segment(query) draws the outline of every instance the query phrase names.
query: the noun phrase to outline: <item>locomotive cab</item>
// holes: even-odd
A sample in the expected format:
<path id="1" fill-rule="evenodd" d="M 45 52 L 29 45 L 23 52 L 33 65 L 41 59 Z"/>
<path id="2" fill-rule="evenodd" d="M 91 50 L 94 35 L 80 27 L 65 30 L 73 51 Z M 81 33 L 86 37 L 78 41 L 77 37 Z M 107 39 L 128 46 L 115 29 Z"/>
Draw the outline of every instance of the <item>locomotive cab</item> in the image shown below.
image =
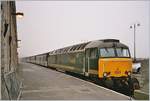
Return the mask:
<path id="1" fill-rule="evenodd" d="M 125 88 L 125 90 L 130 90 L 130 95 L 133 95 L 134 91 L 134 89 L 140 89 L 139 82 L 134 82 L 136 78 L 132 78 L 131 76 L 132 70 L 132 60 L 130 55 L 129 48 L 125 45 L 118 42 L 106 42 L 98 48 L 99 57 L 98 62 L 98 78 L 101 79 L 108 88 L 116 87 L 121 88 Z"/>

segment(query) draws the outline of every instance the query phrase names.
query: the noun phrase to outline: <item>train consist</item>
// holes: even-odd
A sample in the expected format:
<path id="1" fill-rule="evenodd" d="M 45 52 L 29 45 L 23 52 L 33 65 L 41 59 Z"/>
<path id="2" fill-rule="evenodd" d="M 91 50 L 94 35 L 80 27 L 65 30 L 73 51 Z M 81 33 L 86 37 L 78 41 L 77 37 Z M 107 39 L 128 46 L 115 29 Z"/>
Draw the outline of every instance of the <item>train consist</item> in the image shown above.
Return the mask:
<path id="1" fill-rule="evenodd" d="M 103 39 L 105 40 L 100 40 L 92 41 L 75 45 L 59 49 L 46 53 L 29 57 L 24 58 L 26 62 L 28 62 L 57 69 L 60 70 L 71 72 L 89 77 L 97 80 L 107 85 L 105 86 L 112 87 L 116 87 L 127 88 L 133 94 L 134 89 L 139 87 L 139 84 L 137 83 L 135 78 L 132 78 L 132 61 L 130 53 L 128 46 L 124 45 L 125 44 L 120 43 L 120 41 L 116 39 Z"/>

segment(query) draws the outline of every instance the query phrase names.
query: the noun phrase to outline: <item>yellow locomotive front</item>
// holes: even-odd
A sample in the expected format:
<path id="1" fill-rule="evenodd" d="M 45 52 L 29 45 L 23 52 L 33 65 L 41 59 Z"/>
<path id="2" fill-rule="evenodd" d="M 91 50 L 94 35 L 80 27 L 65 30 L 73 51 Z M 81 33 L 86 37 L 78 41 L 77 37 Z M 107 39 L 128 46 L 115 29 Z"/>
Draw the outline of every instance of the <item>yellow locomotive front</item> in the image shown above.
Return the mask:
<path id="1" fill-rule="evenodd" d="M 99 59 L 99 65 L 101 68 L 99 70 L 99 78 L 106 77 L 127 77 L 131 75 L 132 67 L 131 69 L 132 65 L 132 61 L 131 59 L 123 58 L 119 59 L 121 58 L 108 58 L 110 59 L 106 58 L 108 59 Z"/>
<path id="2" fill-rule="evenodd" d="M 123 44 L 118 46 L 117 44 L 113 43 L 112 47 L 100 47 L 99 50 L 98 70 L 98 76 L 108 88 L 121 88 L 123 90 L 127 90 L 129 95 L 133 95 L 134 94 L 134 90 L 135 88 L 139 88 L 139 84 L 134 82 L 136 80 L 137 82 L 137 79 L 135 78 L 131 78 L 132 70 L 132 61 L 128 47 L 124 45 Z M 110 46 L 109 44 L 108 46 Z"/>
<path id="3" fill-rule="evenodd" d="M 128 48 L 120 47 L 114 47 L 110 48 L 109 47 L 105 48 L 101 48 L 99 49 L 100 55 L 100 57 L 98 63 L 98 74 L 99 78 L 108 78 L 123 77 L 127 77 L 131 75 L 132 69 L 132 60 L 130 56 L 129 50 Z"/>

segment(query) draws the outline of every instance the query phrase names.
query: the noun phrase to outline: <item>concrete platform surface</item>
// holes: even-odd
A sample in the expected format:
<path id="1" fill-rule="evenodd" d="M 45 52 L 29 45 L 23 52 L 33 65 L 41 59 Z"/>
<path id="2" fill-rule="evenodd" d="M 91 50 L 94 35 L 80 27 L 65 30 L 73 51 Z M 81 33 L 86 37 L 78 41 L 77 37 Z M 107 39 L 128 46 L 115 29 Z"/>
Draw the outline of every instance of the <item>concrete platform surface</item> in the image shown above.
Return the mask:
<path id="1" fill-rule="evenodd" d="M 54 70 L 53 70 L 36 65 L 27 63 L 22 63 L 19 65 L 21 72 L 20 74 L 22 79 L 23 85 L 23 89 L 21 97 L 21 100 L 129 100 L 130 98 L 124 95 L 111 90 L 105 89 L 107 88 L 100 87 L 92 83 L 85 81 L 79 79 Z"/>

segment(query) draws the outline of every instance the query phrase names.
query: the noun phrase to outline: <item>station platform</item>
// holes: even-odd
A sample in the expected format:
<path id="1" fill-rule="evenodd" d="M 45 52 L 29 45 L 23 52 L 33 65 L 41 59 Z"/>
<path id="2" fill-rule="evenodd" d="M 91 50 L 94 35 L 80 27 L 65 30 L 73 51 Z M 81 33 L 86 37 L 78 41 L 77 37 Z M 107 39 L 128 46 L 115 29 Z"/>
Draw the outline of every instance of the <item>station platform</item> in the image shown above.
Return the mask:
<path id="1" fill-rule="evenodd" d="M 23 100 L 130 100 L 130 97 L 127 96 L 111 90 L 105 88 L 97 85 L 90 82 L 79 79 L 54 70 L 40 66 L 32 64 L 26 63 L 21 63 L 19 64 L 20 70 L 20 77 L 21 75 L 23 85 L 22 92 L 20 99 Z"/>

